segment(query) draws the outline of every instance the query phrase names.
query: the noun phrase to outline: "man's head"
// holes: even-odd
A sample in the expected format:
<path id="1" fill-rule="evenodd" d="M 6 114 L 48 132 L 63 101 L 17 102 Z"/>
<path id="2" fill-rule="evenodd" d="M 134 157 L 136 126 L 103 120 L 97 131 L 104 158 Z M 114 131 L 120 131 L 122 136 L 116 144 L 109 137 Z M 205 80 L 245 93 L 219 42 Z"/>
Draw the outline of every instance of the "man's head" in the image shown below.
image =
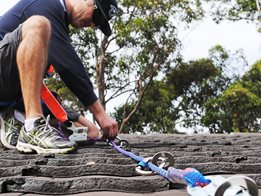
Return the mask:
<path id="1" fill-rule="evenodd" d="M 67 11 L 69 16 L 70 23 L 75 27 L 79 28 L 86 27 L 95 27 L 101 29 L 101 30 L 106 36 L 110 36 L 112 32 L 109 24 L 109 20 L 114 16 L 115 16 L 118 10 L 118 6 L 117 5 L 116 0 L 66 0 Z"/>
<path id="2" fill-rule="evenodd" d="M 109 20 L 117 14 L 118 8 L 117 4 L 115 0 L 94 0 L 95 6 L 94 4 L 95 8 L 93 14 L 93 18 L 92 20 L 95 25 L 100 28 L 103 33 L 107 36 L 110 36 L 112 32 L 109 24 Z"/>

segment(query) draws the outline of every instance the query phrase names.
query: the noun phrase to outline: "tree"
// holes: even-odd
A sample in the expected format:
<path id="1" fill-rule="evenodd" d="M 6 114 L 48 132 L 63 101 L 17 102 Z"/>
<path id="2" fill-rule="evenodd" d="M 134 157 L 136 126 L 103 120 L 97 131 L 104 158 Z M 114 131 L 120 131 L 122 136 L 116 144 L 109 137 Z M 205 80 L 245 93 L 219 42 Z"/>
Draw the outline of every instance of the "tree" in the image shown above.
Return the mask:
<path id="1" fill-rule="evenodd" d="M 123 7 L 124 5 L 122 17 L 119 18 L 116 23 L 117 34 L 116 41 L 117 45 L 121 48 L 122 55 L 118 62 L 119 62 L 120 70 L 116 73 L 123 78 L 128 79 L 121 83 L 124 88 L 123 92 L 119 87 L 111 86 L 116 92 L 111 98 L 119 95 L 127 91 L 130 95 L 125 104 L 128 105 L 129 99 L 133 109 L 129 112 L 124 111 L 122 114 L 123 118 L 120 129 L 120 132 L 125 125 L 144 102 L 142 101 L 149 87 L 157 77 L 159 73 L 164 74 L 165 72 L 175 60 L 178 56 L 179 43 L 177 37 L 175 25 L 175 17 L 179 15 L 179 19 L 188 23 L 202 16 L 202 12 L 198 1 L 161 1 L 122 1 Z M 192 9 L 193 3 L 195 10 Z M 120 81 L 117 77 L 116 81 Z M 129 52 L 122 52 L 127 50 Z"/>
<path id="2" fill-rule="evenodd" d="M 140 105 L 143 97 L 148 87 L 158 75 L 159 73 L 163 74 L 166 71 L 179 55 L 179 43 L 175 26 L 178 20 L 189 24 L 193 20 L 201 18 L 203 14 L 199 0 L 191 1 L 181 1 L 183 0 L 167 1 L 160 0 L 154 1 L 138 1 L 120 0 L 119 5 L 120 10 L 118 16 L 112 21 L 115 34 L 108 38 L 103 36 L 99 31 L 94 32 L 92 29 L 77 31 L 73 30 L 72 36 L 74 45 L 81 57 L 90 75 L 96 79 L 99 98 L 104 106 L 110 101 L 124 94 L 128 94 L 127 102 L 135 103 L 129 114 L 125 112 L 126 116 L 123 122 L 123 126 Z"/>
<path id="3" fill-rule="evenodd" d="M 202 122 L 202 117 L 206 114 L 205 105 L 208 101 L 217 97 L 223 92 L 235 81 L 239 78 L 239 75 L 235 73 L 229 69 L 236 61 L 238 68 L 245 66 L 246 61 L 240 52 L 232 53 L 226 50 L 222 46 L 218 45 L 209 50 L 209 58 L 205 59 L 201 59 L 193 61 L 186 63 L 183 62 L 173 69 L 168 76 L 168 83 L 173 84 L 173 95 L 176 95 L 172 98 L 175 108 L 175 110 L 181 113 L 180 118 L 178 121 L 182 123 L 183 126 L 188 127 L 193 127 L 194 130 L 200 129 L 205 126 Z"/>
<path id="4" fill-rule="evenodd" d="M 241 82 L 244 87 L 248 89 L 253 93 L 260 98 L 261 98 L 261 61 L 257 61 L 248 72 L 246 72 L 242 78 Z"/>
<path id="5" fill-rule="evenodd" d="M 123 129 L 123 133 L 127 131 L 133 132 L 137 131 L 145 133 L 152 132 L 159 132 L 164 133 L 177 132 L 178 127 L 176 126 L 179 124 L 186 127 L 193 127 L 195 131 L 200 126 L 205 126 L 202 122 L 202 118 L 205 114 L 205 105 L 208 101 L 221 95 L 239 76 L 236 74 L 226 74 L 228 67 L 235 62 L 241 62 L 243 67 L 245 60 L 240 61 L 241 57 L 241 53 L 232 54 L 219 45 L 210 49 L 210 57 L 187 62 L 179 61 L 176 66 L 169 69 L 165 77 L 160 80 L 154 80 L 148 88 L 144 95 L 142 103 L 126 124 L 126 129 Z M 123 119 L 121 113 L 125 110 L 129 112 L 130 108 L 134 105 L 130 104 L 118 108 L 115 115 L 120 123 Z M 212 118 L 208 113 L 207 117 Z"/>
<path id="6" fill-rule="evenodd" d="M 121 123 L 120 130 L 123 130 L 124 126 L 130 127 L 128 121 L 135 119 L 134 114 L 138 113 L 142 114 L 146 113 L 146 108 L 141 107 L 146 106 L 150 108 L 150 102 L 147 100 L 152 97 L 152 93 L 162 94 L 164 101 L 164 106 L 168 106 L 171 99 L 172 106 L 178 106 L 178 113 L 173 112 L 173 119 L 184 121 L 186 126 L 193 126 L 201 123 L 200 118 L 204 111 L 203 105 L 207 100 L 220 94 L 229 86 L 232 80 L 236 80 L 235 75 L 228 75 L 224 74 L 226 67 L 229 63 L 229 59 L 225 51 L 222 51 L 222 47 L 217 48 L 209 59 L 202 59 L 186 63 L 182 61 L 179 53 L 180 45 L 177 35 L 177 26 L 180 21 L 187 24 L 195 20 L 201 19 L 205 14 L 202 8 L 202 1 L 196 0 L 186 1 L 182 0 L 166 1 L 161 0 L 153 1 L 139 1 L 120 0 L 119 5 L 120 9 L 119 16 L 112 21 L 113 27 L 115 33 L 110 37 L 104 37 L 99 31 L 95 31 L 88 29 L 77 31 L 73 29 L 72 33 L 73 43 L 85 64 L 86 70 L 90 76 L 96 79 L 99 98 L 104 106 L 110 101 L 124 95 L 125 105 L 118 109 L 116 116 L 121 119 Z M 180 75 L 179 81 L 173 76 L 176 86 L 164 83 L 171 78 L 172 71 Z M 165 119 L 161 132 L 168 132 L 170 124 L 169 119 Z M 150 122 L 150 129 L 156 130 L 160 127 L 159 123 Z M 164 88 L 172 90 L 170 95 L 164 94 Z M 181 108 L 186 117 L 186 120 L 180 118 Z M 157 92 L 157 87 L 163 88 L 162 92 Z M 181 78 L 183 73 L 187 78 Z M 156 111 L 163 111 L 162 107 Z M 144 126 L 139 124 L 139 128 Z M 240 5 L 244 3 L 239 1 Z M 153 115 L 148 117 L 152 119 Z M 218 1 L 210 1 L 215 3 Z"/>
<path id="7" fill-rule="evenodd" d="M 218 97 L 210 100 L 206 104 L 206 114 L 203 119 L 203 123 L 207 126 L 209 126 L 212 132 L 256 132 L 261 130 L 260 120 L 261 118 L 261 95 L 260 91 L 261 83 L 261 62 L 259 61 L 239 80 L 232 85 Z"/>
<path id="8" fill-rule="evenodd" d="M 231 1 L 225 0 L 204 0 L 207 2 L 211 5 L 210 13 L 213 17 L 214 20 L 218 23 L 223 20 L 230 20 L 234 21 L 241 20 L 253 21 L 256 20 L 260 11 L 259 8 L 260 10 L 259 0 L 235 0 Z"/>
<path id="9" fill-rule="evenodd" d="M 143 97 L 142 104 L 138 107 L 136 111 L 130 118 L 123 129 L 122 128 L 122 133 L 133 133 L 138 132 L 147 134 L 152 132 L 169 133 L 177 133 L 177 130 L 175 128 L 176 121 L 178 118 L 177 113 L 172 105 L 171 99 L 172 97 L 172 92 L 170 89 L 171 85 L 170 85 L 164 81 L 153 81 L 147 90 Z M 115 114 L 114 112 L 115 117 L 120 123 L 124 120 L 123 117 L 124 112 L 130 113 L 135 104 L 134 100 L 128 104 L 124 104 L 123 106 L 117 108 Z"/>
<path id="10" fill-rule="evenodd" d="M 195 126 L 199 124 L 199 120 L 204 110 L 203 105 L 209 98 L 215 96 L 215 78 L 220 75 L 219 71 L 210 59 L 200 59 L 195 61 L 191 61 L 187 63 L 181 63 L 176 66 L 167 76 L 167 83 L 173 86 L 172 94 L 172 98 L 173 106 L 175 106 L 175 110 L 181 113 L 179 121 L 186 127 L 191 127 Z"/>

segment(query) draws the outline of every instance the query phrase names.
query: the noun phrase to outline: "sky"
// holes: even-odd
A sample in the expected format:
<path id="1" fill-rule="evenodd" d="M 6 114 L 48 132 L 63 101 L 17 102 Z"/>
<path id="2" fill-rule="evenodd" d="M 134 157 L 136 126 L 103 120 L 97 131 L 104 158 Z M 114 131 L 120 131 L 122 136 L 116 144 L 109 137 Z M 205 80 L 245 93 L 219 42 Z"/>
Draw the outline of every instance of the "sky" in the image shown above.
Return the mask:
<path id="1" fill-rule="evenodd" d="M 180 32 L 180 38 L 183 43 L 183 50 L 182 54 L 184 55 L 185 59 L 194 59 L 200 57 L 206 57 L 210 48 L 218 44 L 231 51 L 231 52 L 235 51 L 239 49 L 243 49 L 245 55 L 250 65 L 254 63 L 261 58 L 261 33 L 257 33 L 258 25 L 254 23 L 249 24 L 249 23 L 242 21 L 237 22 L 225 21 L 218 24 L 214 23 L 211 19 L 207 19 L 202 22 L 199 22 L 190 29 L 185 32 Z"/>
<path id="2" fill-rule="evenodd" d="M 0 15 L 1 15 L 7 10 L 15 4 L 18 0 L 0 0 L 0 6 L 1 4 L 0 9 Z"/>

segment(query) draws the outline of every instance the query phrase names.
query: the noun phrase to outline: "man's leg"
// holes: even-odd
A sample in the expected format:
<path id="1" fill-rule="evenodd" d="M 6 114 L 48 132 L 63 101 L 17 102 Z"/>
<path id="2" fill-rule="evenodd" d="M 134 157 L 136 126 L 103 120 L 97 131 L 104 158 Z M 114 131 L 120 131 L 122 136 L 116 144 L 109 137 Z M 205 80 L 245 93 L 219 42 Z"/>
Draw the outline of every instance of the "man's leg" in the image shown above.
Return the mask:
<path id="1" fill-rule="evenodd" d="M 51 33 L 51 29 L 49 21 L 43 17 L 37 16 L 29 19 L 22 25 L 18 27 L 12 32 L 6 34 L 0 42 L 0 66 L 1 70 L 0 75 L 0 100 L 9 103 L 16 102 L 19 97 L 21 97 L 21 83 L 24 95 L 27 105 L 27 109 L 29 118 L 41 115 L 41 107 L 39 110 L 40 95 L 39 91 L 40 91 L 43 74 L 43 70 L 46 65 L 46 57 L 48 41 Z M 0 140 L 4 147 L 8 149 L 16 149 L 17 141 L 22 125 L 14 117 L 14 108 L 12 107 L 2 108 L 0 121 L 1 123 L 0 136 Z"/>
<path id="2" fill-rule="evenodd" d="M 48 45 L 51 33 L 51 26 L 49 21 L 45 18 L 41 16 L 33 16 L 23 23 L 21 37 L 21 41 L 17 51 L 17 61 L 21 86 L 24 102 L 26 116 L 25 125 L 22 127 L 17 144 L 17 149 L 22 152 L 30 152 L 35 151 L 38 153 L 67 153 L 76 149 L 76 143 L 64 140 L 63 139 L 56 129 L 50 126 L 48 121 L 43 117 L 42 108 L 40 101 L 40 95 L 43 77 L 46 70 L 47 57 L 48 51 Z"/>
<path id="3" fill-rule="evenodd" d="M 20 79 L 25 108 L 26 118 L 27 119 L 38 117 L 42 116 L 42 111 L 40 101 L 40 95 L 42 82 L 47 63 L 48 45 L 51 33 L 51 26 L 49 21 L 45 18 L 41 16 L 33 16 L 23 23 L 21 41 L 17 51 L 17 61 Z"/>

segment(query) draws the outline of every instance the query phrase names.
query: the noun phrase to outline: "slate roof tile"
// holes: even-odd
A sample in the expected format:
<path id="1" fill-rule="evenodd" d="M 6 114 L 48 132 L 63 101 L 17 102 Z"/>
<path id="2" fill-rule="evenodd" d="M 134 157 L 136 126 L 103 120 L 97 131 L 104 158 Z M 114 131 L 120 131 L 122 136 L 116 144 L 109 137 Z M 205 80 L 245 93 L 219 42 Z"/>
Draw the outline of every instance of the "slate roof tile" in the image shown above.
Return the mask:
<path id="1" fill-rule="evenodd" d="M 65 155 L 53 155 L 21 154 L 14 150 L 6 150 L 0 149 L 0 193 L 4 194 L 11 193 L 59 194 L 63 195 L 68 194 L 103 191 L 110 191 L 134 193 L 148 193 L 166 191 L 166 193 L 175 186 L 159 175 L 151 176 L 139 176 L 135 170 L 137 162 L 119 153 L 110 146 L 103 142 L 98 142 L 92 146 L 81 146 L 77 153 Z M 143 136 L 122 134 L 120 137 L 129 141 L 132 152 L 142 157 L 152 157 L 156 152 L 166 151 L 170 152 L 175 158 L 174 168 L 182 169 L 192 167 L 197 169 L 205 175 L 225 175 L 242 174 L 250 177 L 255 180 L 260 190 L 261 188 L 261 134 L 239 134 L 217 135 L 166 135 L 162 134 L 144 135 Z M 186 193 L 183 188 L 180 193 Z"/>

